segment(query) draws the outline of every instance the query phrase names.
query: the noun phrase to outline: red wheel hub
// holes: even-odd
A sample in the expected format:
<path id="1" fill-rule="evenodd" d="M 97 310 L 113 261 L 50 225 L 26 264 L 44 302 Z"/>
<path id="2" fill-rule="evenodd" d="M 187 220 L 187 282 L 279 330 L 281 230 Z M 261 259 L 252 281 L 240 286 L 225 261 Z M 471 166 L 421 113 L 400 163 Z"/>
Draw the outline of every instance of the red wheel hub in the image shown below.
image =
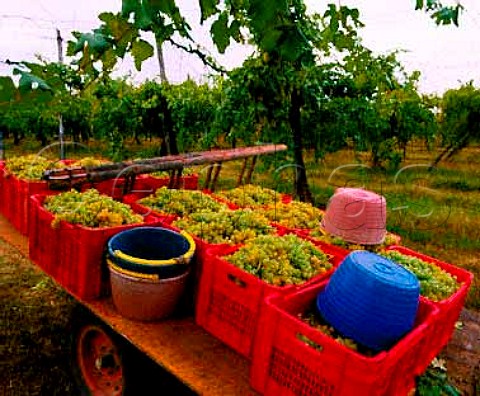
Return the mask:
<path id="1" fill-rule="evenodd" d="M 84 327 L 80 332 L 77 342 L 77 358 L 79 367 L 85 383 L 92 396 L 118 396 L 122 395 L 124 387 L 124 380 L 122 362 L 114 342 L 110 336 L 100 327 L 93 325 L 89 325 Z"/>

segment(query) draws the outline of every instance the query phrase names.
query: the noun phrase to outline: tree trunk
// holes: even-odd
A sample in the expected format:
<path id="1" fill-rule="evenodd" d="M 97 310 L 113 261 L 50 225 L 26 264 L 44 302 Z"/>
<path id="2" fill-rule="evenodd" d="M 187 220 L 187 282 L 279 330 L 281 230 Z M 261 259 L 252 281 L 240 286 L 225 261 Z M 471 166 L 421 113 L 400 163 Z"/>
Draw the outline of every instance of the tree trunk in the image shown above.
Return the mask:
<path id="1" fill-rule="evenodd" d="M 163 42 L 157 35 L 156 37 L 157 57 L 158 58 L 159 66 L 159 73 L 162 83 L 164 82 L 168 83 L 165 66 L 163 50 Z"/>
<path id="2" fill-rule="evenodd" d="M 293 142 L 294 158 L 296 167 L 295 186 L 295 196 L 303 202 L 313 203 L 313 198 L 310 190 L 308 184 L 305 164 L 303 158 L 303 147 L 301 125 L 301 116 L 302 98 L 298 89 L 294 87 L 291 98 L 291 107 L 289 117 L 293 135 Z"/>
<path id="3" fill-rule="evenodd" d="M 470 133 L 468 131 L 460 140 L 458 143 L 453 143 L 448 146 L 444 149 L 430 165 L 429 169 L 432 169 L 436 167 L 440 161 L 446 158 L 449 158 L 456 152 L 460 149 L 466 146 L 470 137 Z"/>

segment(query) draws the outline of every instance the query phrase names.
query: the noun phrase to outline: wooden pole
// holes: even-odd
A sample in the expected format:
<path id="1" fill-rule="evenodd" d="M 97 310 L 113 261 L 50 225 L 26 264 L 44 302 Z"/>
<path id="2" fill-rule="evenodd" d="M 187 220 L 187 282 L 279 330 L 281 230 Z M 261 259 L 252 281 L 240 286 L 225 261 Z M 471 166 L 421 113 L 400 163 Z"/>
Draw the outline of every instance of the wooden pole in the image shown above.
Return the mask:
<path id="1" fill-rule="evenodd" d="M 44 174 L 44 179 L 48 181 L 61 181 L 94 182 L 140 174 L 151 173 L 163 170 L 177 170 L 198 165 L 210 164 L 214 164 L 261 155 L 271 154 L 287 150 L 287 145 L 268 145 L 247 147 L 199 152 L 168 156 L 142 160 L 128 161 L 92 167 L 78 168 L 69 168 L 48 170 Z"/>
<path id="2" fill-rule="evenodd" d="M 61 113 L 58 117 L 59 119 L 59 132 L 60 154 L 60 159 L 63 160 L 65 159 L 64 135 L 64 126 L 63 121 Z M 57 27 L 56 31 L 57 37 L 57 42 L 58 60 L 59 64 L 63 64 L 63 39 L 61 36 L 60 30 Z"/>

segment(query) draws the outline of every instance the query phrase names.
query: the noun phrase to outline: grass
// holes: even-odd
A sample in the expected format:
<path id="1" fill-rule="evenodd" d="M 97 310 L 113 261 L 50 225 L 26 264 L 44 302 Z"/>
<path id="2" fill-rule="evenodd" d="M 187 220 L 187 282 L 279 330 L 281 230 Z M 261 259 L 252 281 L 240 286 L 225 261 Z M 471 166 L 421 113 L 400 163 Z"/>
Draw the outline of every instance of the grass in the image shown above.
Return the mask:
<path id="1" fill-rule="evenodd" d="M 2 282 L 0 293 L 2 326 L 0 326 L 0 394 L 16 396 L 27 395 L 35 396 L 50 395 L 76 395 L 75 388 L 69 369 L 71 364 L 70 351 L 69 318 L 76 303 L 48 278 L 33 267 L 31 263 L 18 252 L 0 238 L 0 274 Z"/>

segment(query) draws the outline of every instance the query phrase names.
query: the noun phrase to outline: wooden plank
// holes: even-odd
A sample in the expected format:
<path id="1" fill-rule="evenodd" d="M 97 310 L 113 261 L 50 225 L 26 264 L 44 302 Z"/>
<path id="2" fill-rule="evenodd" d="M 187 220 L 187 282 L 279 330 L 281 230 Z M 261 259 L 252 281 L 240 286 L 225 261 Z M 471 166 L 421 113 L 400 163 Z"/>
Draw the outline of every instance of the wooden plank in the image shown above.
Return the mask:
<path id="1" fill-rule="evenodd" d="M 109 325 L 117 332 L 122 335 L 142 351 L 188 386 L 199 394 L 210 395 L 253 395 L 257 394 L 249 387 L 249 369 L 247 360 L 230 349 L 195 324 L 192 317 L 168 320 L 151 323 L 141 323 L 129 320 L 119 315 L 110 300 L 98 300 L 89 303 L 81 302 Z"/>

